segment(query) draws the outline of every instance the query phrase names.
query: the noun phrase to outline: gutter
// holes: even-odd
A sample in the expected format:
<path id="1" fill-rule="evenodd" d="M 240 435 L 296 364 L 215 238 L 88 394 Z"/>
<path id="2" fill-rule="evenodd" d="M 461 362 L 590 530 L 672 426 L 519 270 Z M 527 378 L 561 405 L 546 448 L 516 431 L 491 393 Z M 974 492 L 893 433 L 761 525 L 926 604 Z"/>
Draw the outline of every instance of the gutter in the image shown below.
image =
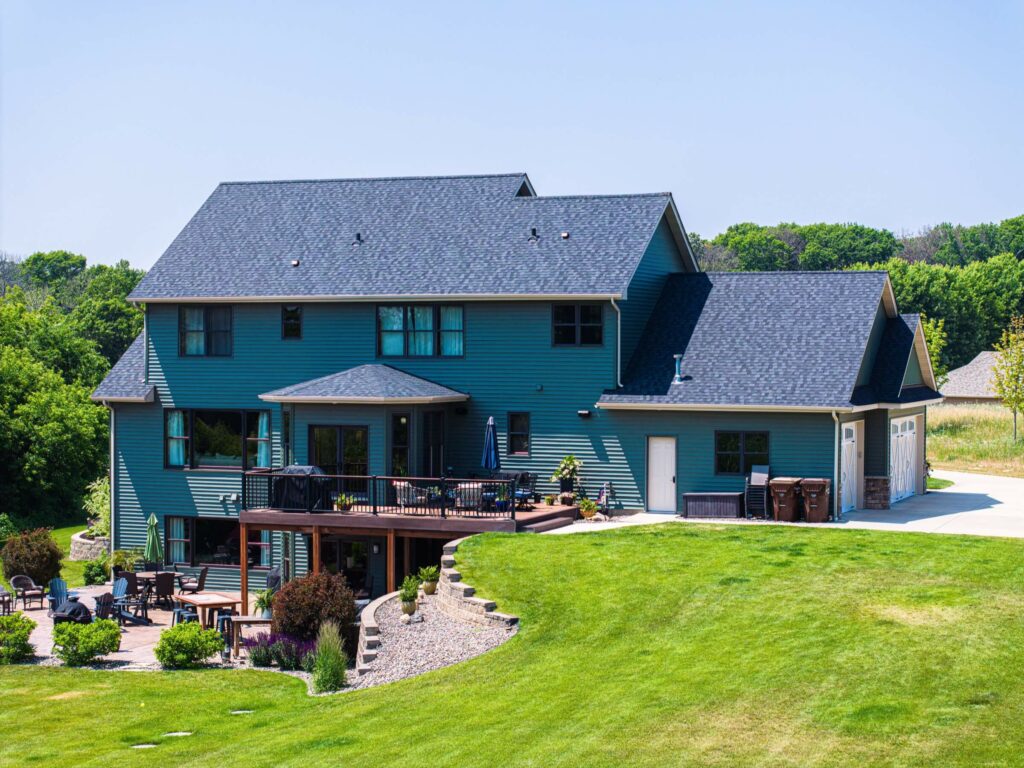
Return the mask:
<path id="1" fill-rule="evenodd" d="M 101 404 L 108 409 L 110 414 L 109 423 L 110 434 L 109 441 L 109 452 L 110 510 L 110 541 L 111 553 L 116 547 L 116 534 L 117 530 L 115 517 L 117 496 L 116 489 L 116 469 L 115 465 L 116 453 L 115 447 L 116 423 L 115 409 L 105 399 Z"/>
<path id="2" fill-rule="evenodd" d="M 610 302 L 616 313 L 617 319 L 616 344 L 616 374 L 615 378 L 617 387 L 621 388 L 623 385 L 621 378 L 621 351 L 622 347 L 621 334 L 621 310 L 614 297 L 610 297 Z"/>
<path id="3" fill-rule="evenodd" d="M 547 294 L 536 293 L 482 294 L 451 293 L 447 294 L 388 294 L 322 295 L 210 296 L 180 296 L 176 297 L 128 296 L 127 301 L 135 304 L 228 303 L 232 304 L 251 303 L 319 303 L 332 302 L 361 303 L 431 301 L 596 301 L 624 298 L 622 293 Z"/>

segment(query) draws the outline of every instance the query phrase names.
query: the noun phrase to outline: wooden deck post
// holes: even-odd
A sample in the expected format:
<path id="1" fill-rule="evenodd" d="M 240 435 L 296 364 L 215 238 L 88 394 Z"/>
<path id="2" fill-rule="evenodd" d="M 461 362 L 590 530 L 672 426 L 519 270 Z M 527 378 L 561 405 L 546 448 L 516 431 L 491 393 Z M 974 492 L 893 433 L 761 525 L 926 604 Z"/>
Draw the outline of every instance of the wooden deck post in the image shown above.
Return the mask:
<path id="1" fill-rule="evenodd" d="M 396 590 L 395 564 L 395 533 L 394 529 L 388 529 L 387 533 L 386 556 L 386 565 L 387 571 L 386 588 L 388 593 L 392 592 Z"/>
<path id="2" fill-rule="evenodd" d="M 407 535 L 403 537 L 403 568 L 406 573 L 411 572 L 411 537 Z"/>
<path id="3" fill-rule="evenodd" d="M 240 521 L 240 542 L 241 546 L 240 567 L 240 585 L 241 611 L 242 615 L 249 615 L 248 586 L 248 527 L 246 523 Z"/>
<path id="4" fill-rule="evenodd" d="M 321 569 L 321 530 L 319 526 L 314 526 L 312 531 L 313 569 L 313 574 L 319 574 Z"/>

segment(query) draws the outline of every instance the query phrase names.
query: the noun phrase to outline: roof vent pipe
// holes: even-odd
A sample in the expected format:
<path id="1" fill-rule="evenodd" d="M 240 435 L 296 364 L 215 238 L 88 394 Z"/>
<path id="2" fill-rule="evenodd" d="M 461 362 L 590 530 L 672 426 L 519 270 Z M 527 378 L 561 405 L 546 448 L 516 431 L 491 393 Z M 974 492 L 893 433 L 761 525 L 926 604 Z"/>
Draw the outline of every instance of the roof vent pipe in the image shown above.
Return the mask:
<path id="1" fill-rule="evenodd" d="M 359 246 L 364 242 L 360 232 L 355 232 L 355 239 L 352 244 L 354 246 Z"/>
<path id="2" fill-rule="evenodd" d="M 534 227 L 530 229 L 529 242 L 536 242 L 538 239 L 537 228 Z"/>
<path id="3" fill-rule="evenodd" d="M 675 363 L 675 373 L 673 381 L 675 383 L 680 383 L 683 381 L 682 376 L 681 364 L 683 355 L 680 354 L 673 355 Z"/>

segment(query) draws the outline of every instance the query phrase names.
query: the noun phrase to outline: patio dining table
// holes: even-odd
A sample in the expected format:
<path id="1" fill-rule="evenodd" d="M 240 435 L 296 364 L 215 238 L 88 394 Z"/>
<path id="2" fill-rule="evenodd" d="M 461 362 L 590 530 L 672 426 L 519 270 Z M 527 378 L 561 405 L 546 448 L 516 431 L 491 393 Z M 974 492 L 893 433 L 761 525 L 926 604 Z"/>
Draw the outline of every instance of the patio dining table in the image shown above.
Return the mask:
<path id="1" fill-rule="evenodd" d="M 136 573 L 137 580 L 144 582 L 154 582 L 158 573 L 170 573 L 176 580 L 185 574 L 175 571 L 140 571 Z"/>
<path id="2" fill-rule="evenodd" d="M 212 626 L 210 619 L 212 609 L 229 607 L 236 610 L 243 600 L 239 597 L 217 592 L 202 592 L 198 593 L 174 595 L 174 601 L 194 606 L 199 613 L 200 620 L 203 627 L 208 628 Z"/>

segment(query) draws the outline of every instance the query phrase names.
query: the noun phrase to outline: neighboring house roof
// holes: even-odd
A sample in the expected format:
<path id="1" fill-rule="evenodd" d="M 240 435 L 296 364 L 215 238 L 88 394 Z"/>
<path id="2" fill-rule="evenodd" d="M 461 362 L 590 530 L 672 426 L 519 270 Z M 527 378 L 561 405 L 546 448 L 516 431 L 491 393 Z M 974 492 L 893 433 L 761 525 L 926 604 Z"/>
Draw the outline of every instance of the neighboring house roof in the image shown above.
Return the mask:
<path id="1" fill-rule="evenodd" d="M 624 374 L 622 387 L 599 398 L 598 407 L 711 407 L 817 409 L 850 409 L 857 405 L 852 399 L 880 300 L 891 301 L 886 272 L 766 273 L 736 273 L 676 274 L 669 277 L 638 347 Z M 897 358 L 903 353 L 903 364 L 898 376 L 901 385 L 917 322 L 909 317 L 891 318 L 885 330 L 886 339 L 895 338 L 899 343 L 896 349 L 886 349 L 877 383 L 888 391 L 899 367 Z M 681 352 L 682 382 L 674 382 L 674 358 Z"/>
<path id="2" fill-rule="evenodd" d="M 993 367 L 996 359 L 996 353 L 992 351 L 982 351 L 971 362 L 966 365 L 949 372 L 947 382 L 942 390 L 943 396 L 957 398 L 998 399 L 994 389 Z"/>
<path id="3" fill-rule="evenodd" d="M 660 220 L 668 213 L 679 247 L 690 267 L 696 269 L 670 194 L 548 197 L 536 197 L 525 173 L 510 175 L 221 183 L 130 295 L 132 301 L 377 299 L 387 297 L 445 297 L 623 296 Z"/>
<path id="4" fill-rule="evenodd" d="M 90 397 L 95 401 L 122 402 L 152 402 L 154 395 L 154 386 L 144 383 L 145 369 L 144 334 L 139 334 Z"/>
<path id="5" fill-rule="evenodd" d="M 468 395 L 383 364 L 366 364 L 323 377 L 293 385 L 260 395 L 260 399 L 271 402 L 367 403 L 408 404 L 423 403 L 457 402 L 468 400 Z"/>

